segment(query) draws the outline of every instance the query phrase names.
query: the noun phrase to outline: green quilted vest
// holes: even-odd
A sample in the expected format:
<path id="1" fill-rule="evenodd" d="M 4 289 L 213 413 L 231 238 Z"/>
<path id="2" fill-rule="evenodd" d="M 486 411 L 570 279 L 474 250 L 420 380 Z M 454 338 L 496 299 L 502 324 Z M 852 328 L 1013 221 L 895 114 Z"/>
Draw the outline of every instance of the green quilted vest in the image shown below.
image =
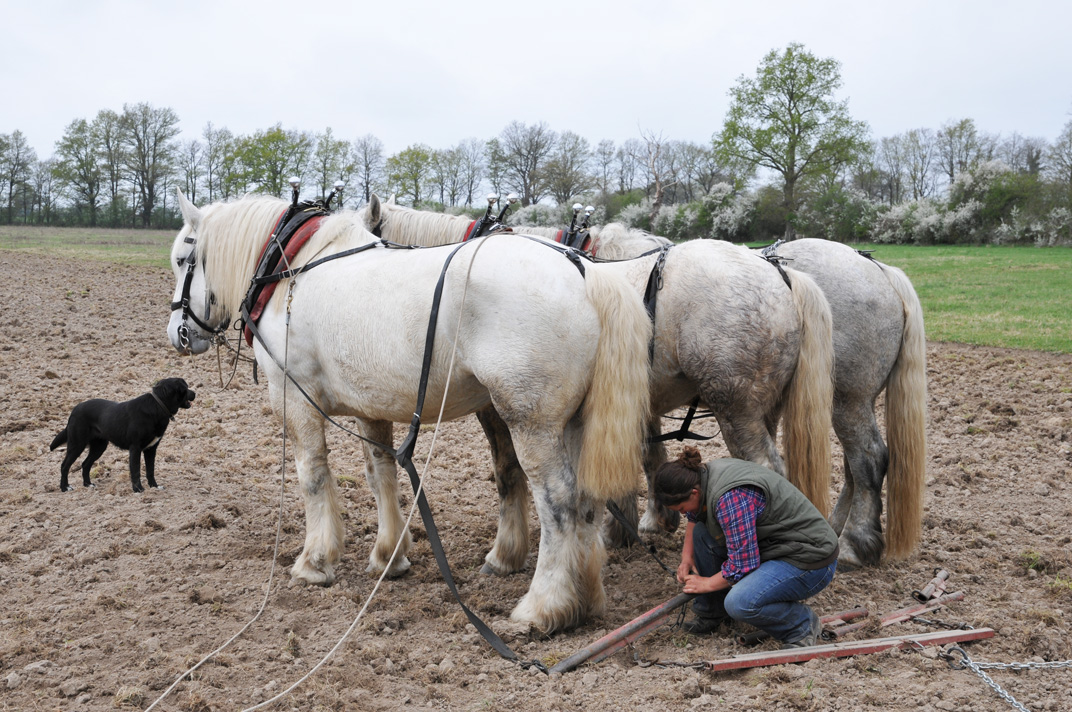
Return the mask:
<path id="1" fill-rule="evenodd" d="M 803 569 L 821 568 L 835 559 L 838 551 L 838 538 L 831 526 L 808 499 L 786 479 L 765 467 L 748 461 L 726 458 L 707 463 L 701 475 L 700 490 L 704 494 L 702 508 L 706 510 L 705 526 L 717 540 L 724 541 L 725 537 L 715 517 L 715 507 L 720 497 L 731 489 L 747 485 L 758 487 L 766 496 L 766 506 L 757 521 L 757 537 L 761 561 L 780 559 Z"/>

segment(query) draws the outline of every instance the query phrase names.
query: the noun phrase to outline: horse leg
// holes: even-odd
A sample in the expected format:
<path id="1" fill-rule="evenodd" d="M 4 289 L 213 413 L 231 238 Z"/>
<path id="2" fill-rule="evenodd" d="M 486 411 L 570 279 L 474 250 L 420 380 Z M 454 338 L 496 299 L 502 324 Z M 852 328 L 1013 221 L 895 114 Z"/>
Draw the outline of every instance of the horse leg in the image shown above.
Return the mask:
<path id="1" fill-rule="evenodd" d="M 653 438 L 661 434 L 661 416 L 654 416 L 649 424 L 648 439 L 644 452 L 644 468 L 647 484 L 647 502 L 644 514 L 640 522 L 639 529 L 641 533 L 655 533 L 663 530 L 670 532 L 676 531 L 680 523 L 680 513 L 656 504 L 654 494 L 654 476 L 659 467 L 667 461 L 666 448 L 664 442 L 652 442 Z"/>
<path id="2" fill-rule="evenodd" d="M 523 568 L 529 549 L 528 506 L 528 485 L 515 451 L 508 427 L 492 405 L 475 412 L 490 444 L 496 485 L 499 496 L 499 524 L 494 545 L 486 557 L 480 572 L 486 574 L 505 575 L 517 572 Z"/>
<path id="3" fill-rule="evenodd" d="M 715 412 L 723 439 L 731 456 L 738 459 L 752 461 L 776 472 L 784 477 L 786 473 L 785 464 L 777 448 L 776 440 L 763 418 L 739 411 Z"/>
<path id="4" fill-rule="evenodd" d="M 344 541 L 344 530 L 335 481 L 327 462 L 327 450 L 322 417 L 305 403 L 292 403 L 287 410 L 287 430 L 295 445 L 295 461 L 305 506 L 306 524 L 306 537 L 304 547 L 291 569 L 292 578 L 301 582 L 329 586 L 335 581 L 334 565 L 339 561 Z"/>
<path id="5" fill-rule="evenodd" d="M 395 459 L 382 448 L 363 441 L 362 445 L 365 462 L 365 476 L 376 502 L 378 521 L 376 539 L 369 555 L 369 564 L 366 571 L 377 575 L 386 569 L 388 577 L 398 577 L 409 569 L 411 564 L 407 557 L 412 543 L 411 535 L 405 524 L 399 504 L 397 465 Z M 393 441 L 393 424 L 388 421 L 370 421 L 358 419 L 359 427 L 363 436 L 377 443 L 390 447 Z"/>
<path id="6" fill-rule="evenodd" d="M 834 521 L 840 544 L 839 565 L 843 570 L 878 564 L 884 551 L 881 523 L 882 504 L 881 491 L 888 464 L 888 450 L 882 439 L 871 407 L 862 404 L 853 408 L 841 408 L 835 411 L 834 428 L 845 452 L 846 483 L 835 508 Z"/>
<path id="7" fill-rule="evenodd" d="M 513 620 L 528 623 L 546 633 L 575 626 L 588 617 L 601 615 L 606 605 L 601 573 L 606 556 L 599 530 L 604 508 L 603 501 L 581 493 L 577 486 L 575 472 L 569 463 L 561 438 L 548 431 L 528 432 L 516 428 L 512 430 L 519 457 L 528 475 L 541 528 L 537 563 L 530 587 L 510 615 Z"/>

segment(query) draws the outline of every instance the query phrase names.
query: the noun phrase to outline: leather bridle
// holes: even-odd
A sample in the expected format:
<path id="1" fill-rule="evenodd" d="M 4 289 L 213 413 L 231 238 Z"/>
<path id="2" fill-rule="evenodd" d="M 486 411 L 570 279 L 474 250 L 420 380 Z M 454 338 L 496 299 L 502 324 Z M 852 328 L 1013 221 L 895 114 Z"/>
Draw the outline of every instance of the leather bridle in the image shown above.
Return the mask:
<path id="1" fill-rule="evenodd" d="M 171 302 L 170 307 L 172 312 L 182 310 L 182 322 L 178 328 L 177 333 L 180 343 L 184 350 L 188 351 L 190 346 L 188 320 L 192 320 L 205 334 L 211 337 L 217 337 L 227 329 L 229 319 L 225 319 L 219 326 L 211 326 L 197 316 L 190 306 L 190 294 L 193 277 L 197 265 L 196 254 L 196 239 L 188 235 L 183 241 L 193 246 L 189 254 L 180 261 L 180 265 L 184 262 L 188 265 L 179 301 Z M 214 296 L 206 291 L 206 306 L 205 320 L 210 318 L 211 305 L 214 300 Z"/>

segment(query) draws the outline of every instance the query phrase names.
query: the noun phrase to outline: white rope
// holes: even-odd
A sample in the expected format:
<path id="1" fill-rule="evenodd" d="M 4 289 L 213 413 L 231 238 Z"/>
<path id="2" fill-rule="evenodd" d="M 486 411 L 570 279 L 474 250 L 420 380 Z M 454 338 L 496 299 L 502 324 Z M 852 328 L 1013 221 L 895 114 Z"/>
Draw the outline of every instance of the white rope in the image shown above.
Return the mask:
<path id="1" fill-rule="evenodd" d="M 176 679 L 144 712 L 149 712 L 172 692 L 178 684 L 207 662 L 212 659 L 248 630 L 251 625 L 258 620 L 265 609 L 269 598 L 276 568 L 281 537 L 281 531 L 285 493 L 286 449 L 287 436 L 286 403 L 286 383 L 287 359 L 289 344 L 289 329 L 287 329 L 284 357 L 284 386 L 283 417 L 284 425 L 283 436 L 279 504 L 277 512 L 277 523 L 272 561 L 263 599 L 257 612 L 241 629 L 225 642 L 206 656 Z"/>
<path id="2" fill-rule="evenodd" d="M 420 484 L 415 494 L 406 520 L 406 524 L 397 540 L 389 561 L 353 622 L 331 650 L 326 653 L 320 661 L 303 676 L 286 689 L 269 699 L 249 708 L 245 708 L 242 712 L 251 712 L 262 709 L 280 700 L 295 690 L 325 664 L 348 639 L 364 615 L 376 595 L 394 560 L 412 520 L 427 476 L 449 392 L 452 377 L 458 339 L 454 338 L 441 405 L 429 450 L 420 479 Z M 460 330 L 465 301 L 472 267 L 479 250 L 486 244 L 486 239 L 477 245 L 467 271 L 459 309 L 456 333 Z"/>

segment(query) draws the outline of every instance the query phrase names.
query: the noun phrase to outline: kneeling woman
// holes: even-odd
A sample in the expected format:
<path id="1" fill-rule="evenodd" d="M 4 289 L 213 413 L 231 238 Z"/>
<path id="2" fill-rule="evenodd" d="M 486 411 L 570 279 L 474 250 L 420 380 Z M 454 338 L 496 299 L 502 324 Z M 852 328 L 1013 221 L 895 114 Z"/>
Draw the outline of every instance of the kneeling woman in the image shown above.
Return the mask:
<path id="1" fill-rule="evenodd" d="M 712 633 L 726 617 L 745 622 L 769 633 L 786 648 L 815 645 L 822 627 L 817 613 L 801 602 L 824 589 L 833 578 L 838 554 L 838 539 L 832 527 L 806 497 L 782 476 L 755 463 L 726 458 L 703 464 L 698 450 L 687 446 L 677 460 L 665 463 L 655 474 L 654 491 L 656 502 L 685 515 L 688 521 L 678 577 L 686 593 L 699 594 L 692 604 L 696 619 L 685 624 L 685 631 L 695 634 Z"/>

